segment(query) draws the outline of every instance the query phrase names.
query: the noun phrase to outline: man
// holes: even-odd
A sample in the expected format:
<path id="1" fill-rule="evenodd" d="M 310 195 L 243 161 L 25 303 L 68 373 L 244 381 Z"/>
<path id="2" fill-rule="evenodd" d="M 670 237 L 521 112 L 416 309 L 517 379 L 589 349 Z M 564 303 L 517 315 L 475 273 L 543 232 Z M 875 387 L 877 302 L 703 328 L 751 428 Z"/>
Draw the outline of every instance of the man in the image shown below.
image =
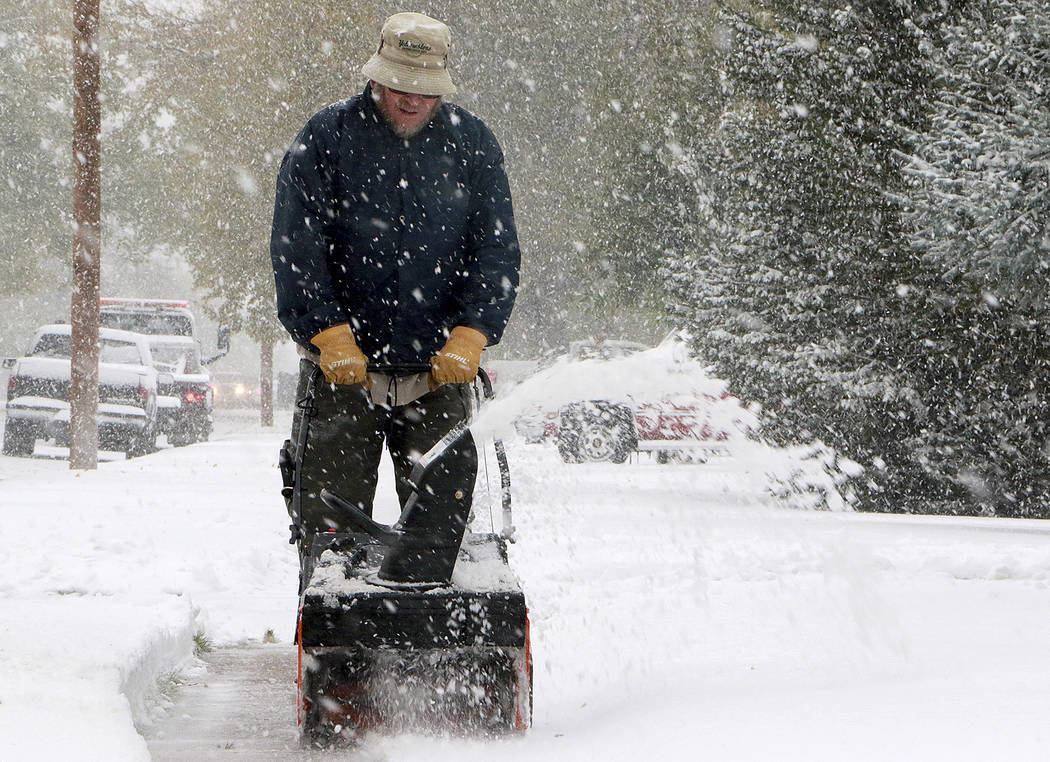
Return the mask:
<path id="1" fill-rule="evenodd" d="M 378 50 L 361 69 L 369 81 L 362 94 L 321 110 L 308 121 L 285 156 L 278 178 L 271 243 L 279 318 L 301 350 L 300 379 L 288 460 L 295 461 L 295 478 L 286 493 L 300 532 L 300 558 L 306 557 L 315 533 L 346 527 L 345 520 L 319 501 L 324 486 L 370 515 L 384 439 L 395 467 L 402 505 L 412 490 L 403 483 L 416 460 L 468 414 L 469 384 L 477 374 L 482 350 L 499 342 L 511 312 L 518 285 L 519 250 L 503 156 L 495 137 L 479 118 L 442 99 L 457 92 L 447 69 L 451 38 L 447 25 L 418 13 L 398 13 L 385 21 Z M 432 581 L 423 578 L 450 575 L 470 508 L 478 457 L 469 434 L 440 459 L 406 531 L 406 542 L 439 549 L 438 572 L 417 552 L 422 569 L 401 568 L 398 581 Z"/>

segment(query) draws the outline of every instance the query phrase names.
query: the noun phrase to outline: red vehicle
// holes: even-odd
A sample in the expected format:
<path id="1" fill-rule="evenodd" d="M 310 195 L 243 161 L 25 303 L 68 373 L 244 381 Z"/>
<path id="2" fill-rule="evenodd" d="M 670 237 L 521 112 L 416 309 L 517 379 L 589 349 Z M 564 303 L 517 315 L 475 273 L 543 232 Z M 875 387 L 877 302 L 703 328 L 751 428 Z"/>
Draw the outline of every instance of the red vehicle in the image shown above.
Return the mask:
<path id="1" fill-rule="evenodd" d="M 555 441 L 562 459 L 568 463 L 603 461 L 624 463 L 633 452 L 651 452 L 660 463 L 675 460 L 705 461 L 710 456 L 728 455 L 733 432 L 739 432 L 745 412 L 718 381 L 708 378 L 699 364 L 687 358 L 681 342 L 673 338 L 655 349 L 631 342 L 576 342 L 560 367 L 551 368 L 555 388 L 587 387 L 595 397 L 561 404 L 519 419 L 515 426 L 527 441 Z M 643 383 L 629 383 L 641 375 Z M 618 377 L 627 379 L 627 383 L 617 383 Z"/>

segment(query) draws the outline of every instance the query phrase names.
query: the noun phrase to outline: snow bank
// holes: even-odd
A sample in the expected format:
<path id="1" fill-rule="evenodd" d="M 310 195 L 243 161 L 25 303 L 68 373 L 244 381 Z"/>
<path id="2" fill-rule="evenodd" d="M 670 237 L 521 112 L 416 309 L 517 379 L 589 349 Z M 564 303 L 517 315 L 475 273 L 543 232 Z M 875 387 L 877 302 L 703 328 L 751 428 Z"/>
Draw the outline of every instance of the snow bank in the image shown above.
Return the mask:
<path id="1" fill-rule="evenodd" d="M 148 722 L 160 679 L 192 657 L 192 613 L 186 599 L 175 596 L 133 598 L 57 591 L 48 595 L 6 597 L 0 620 L 0 703 L 0 745 L 5 759 L 82 759 L 149 760 L 148 751 L 135 726 Z"/>
<path id="2" fill-rule="evenodd" d="M 262 639 L 268 630 L 290 642 L 296 607 L 297 559 L 288 542 L 276 467 L 279 433 L 273 429 L 251 441 L 224 441 L 221 431 L 213 442 L 182 449 L 169 449 L 143 458 L 101 464 L 96 472 L 71 472 L 64 460 L 0 458 L 0 489 L 4 490 L 5 552 L 0 557 L 0 759 L 149 760 L 147 748 L 135 727 L 149 727 L 164 700 L 159 690 L 183 669 L 194 668 L 194 635 L 199 631 L 218 644 Z"/>
<path id="3" fill-rule="evenodd" d="M 757 422 L 753 414 L 727 395 L 725 382 L 709 376 L 704 366 L 686 355 L 684 346 L 674 341 L 667 341 L 654 348 L 609 360 L 577 360 L 562 358 L 549 367 L 535 372 L 485 406 L 474 427 L 479 436 L 512 437 L 514 419 L 539 409 L 554 410 L 574 401 L 593 399 L 619 401 L 630 397 L 639 400 L 681 399 L 706 401 L 704 408 L 715 430 L 725 430 L 741 440 Z"/>
<path id="4" fill-rule="evenodd" d="M 360 759 L 408 762 L 530 762 L 534 760 L 632 762 L 646 759 L 804 762 L 912 760 L 1044 760 L 1050 733 L 1039 715 L 1050 708 L 1050 688 L 1042 667 L 1050 623 L 1050 523 L 783 510 L 765 478 L 771 451 L 758 449 L 702 465 L 562 464 L 551 447 L 512 447 L 518 542 L 509 549 L 529 601 L 535 666 L 535 724 L 528 736 L 495 743 L 416 737 L 375 738 Z"/>
<path id="5" fill-rule="evenodd" d="M 792 448 L 774 448 L 752 438 L 759 425 L 756 414 L 727 393 L 725 381 L 710 376 L 707 367 L 689 356 L 686 345 L 672 337 L 652 349 L 608 360 L 575 360 L 563 357 L 549 367 L 532 373 L 499 393 L 494 401 L 485 405 L 472 429 L 479 438 L 496 437 L 512 440 L 517 436 L 512 423 L 520 416 L 536 415 L 538 411 L 556 411 L 570 402 L 594 399 L 643 402 L 664 400 L 696 405 L 713 430 L 728 434 L 725 443 L 740 461 L 763 465 L 757 476 L 780 505 L 802 509 L 851 510 L 852 499 L 847 484 L 848 478 L 857 474 L 860 466 L 840 456 L 820 442 Z"/>

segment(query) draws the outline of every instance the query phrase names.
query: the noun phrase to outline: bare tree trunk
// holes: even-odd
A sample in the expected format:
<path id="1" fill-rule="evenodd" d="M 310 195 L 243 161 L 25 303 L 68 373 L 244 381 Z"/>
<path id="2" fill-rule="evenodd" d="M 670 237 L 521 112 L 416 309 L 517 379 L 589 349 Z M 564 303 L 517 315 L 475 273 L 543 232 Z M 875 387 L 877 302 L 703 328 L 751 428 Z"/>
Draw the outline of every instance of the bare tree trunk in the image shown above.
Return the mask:
<path id="1" fill-rule="evenodd" d="M 264 340 L 260 346 L 260 402 L 261 426 L 270 427 L 274 426 L 273 405 L 273 352 L 274 346 L 272 340 Z"/>
<path id="2" fill-rule="evenodd" d="M 99 93 L 100 82 L 99 31 L 99 0 L 74 0 L 73 66 L 74 96 L 73 155 L 73 287 L 71 304 L 72 355 L 70 401 L 70 469 L 94 469 L 97 465 L 98 431 L 96 416 L 98 404 L 98 337 L 101 233 L 100 146 L 101 107 Z"/>

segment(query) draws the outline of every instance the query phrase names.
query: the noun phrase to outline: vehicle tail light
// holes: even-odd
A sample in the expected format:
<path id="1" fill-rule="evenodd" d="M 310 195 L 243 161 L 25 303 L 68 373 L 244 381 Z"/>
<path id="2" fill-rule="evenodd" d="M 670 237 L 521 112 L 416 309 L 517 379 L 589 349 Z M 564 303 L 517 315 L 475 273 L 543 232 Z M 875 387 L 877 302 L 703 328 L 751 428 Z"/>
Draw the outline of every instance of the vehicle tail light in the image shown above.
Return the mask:
<path id="1" fill-rule="evenodd" d="M 7 388 L 8 398 L 16 391 L 18 378 L 16 375 L 11 375 L 8 380 Z"/>
<path id="2" fill-rule="evenodd" d="M 138 389 L 138 394 L 140 402 L 145 406 L 148 404 L 150 397 L 150 393 L 148 388 L 141 383 Z"/>
<path id="3" fill-rule="evenodd" d="M 190 403 L 195 403 L 204 401 L 205 397 L 205 393 L 198 391 L 187 391 L 184 396 L 185 402 Z"/>

